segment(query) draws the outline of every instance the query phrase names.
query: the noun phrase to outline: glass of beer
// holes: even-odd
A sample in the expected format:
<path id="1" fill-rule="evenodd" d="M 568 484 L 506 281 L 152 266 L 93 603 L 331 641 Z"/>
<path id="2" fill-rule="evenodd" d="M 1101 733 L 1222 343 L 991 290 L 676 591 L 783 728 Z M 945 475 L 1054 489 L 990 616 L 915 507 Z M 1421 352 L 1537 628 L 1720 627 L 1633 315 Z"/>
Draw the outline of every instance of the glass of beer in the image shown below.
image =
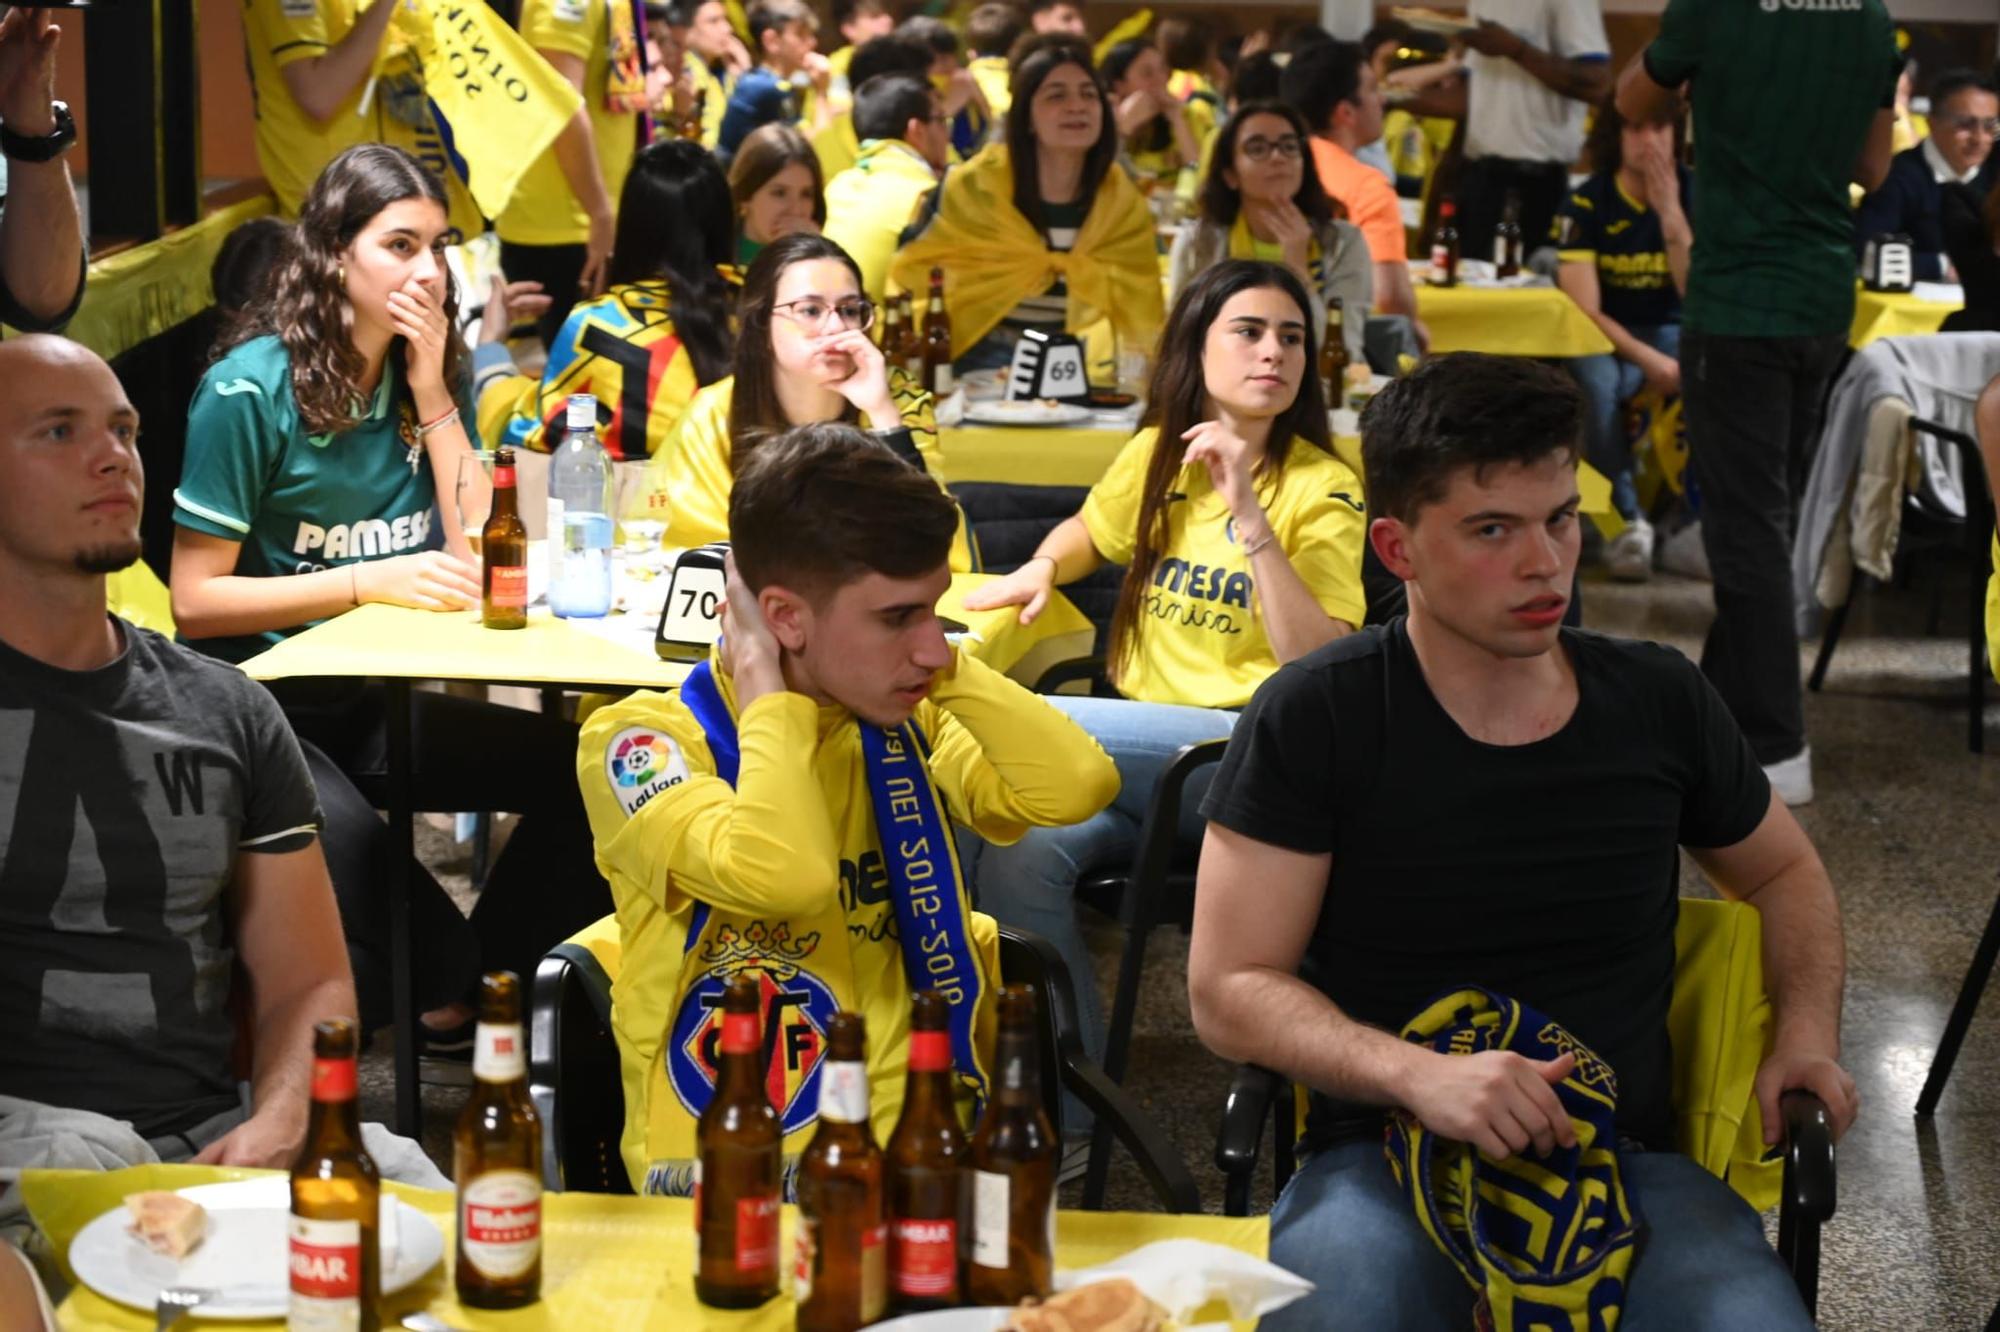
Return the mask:
<path id="1" fill-rule="evenodd" d="M 454 551 L 476 563 L 481 553 L 481 535 L 492 509 L 494 455 L 491 451 L 473 450 L 461 456 L 452 499 L 451 520 L 448 531 L 465 542 L 465 552 Z"/>

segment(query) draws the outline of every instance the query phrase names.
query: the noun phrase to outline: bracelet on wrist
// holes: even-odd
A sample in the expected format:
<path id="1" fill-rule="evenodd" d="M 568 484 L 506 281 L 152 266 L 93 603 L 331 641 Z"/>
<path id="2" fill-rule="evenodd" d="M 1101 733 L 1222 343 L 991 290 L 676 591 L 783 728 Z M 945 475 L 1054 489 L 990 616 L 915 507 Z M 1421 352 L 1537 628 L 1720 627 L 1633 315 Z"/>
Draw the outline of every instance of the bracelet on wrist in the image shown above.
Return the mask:
<path id="1" fill-rule="evenodd" d="M 1038 560 L 1047 560 L 1051 567 L 1051 573 L 1052 579 L 1059 575 L 1060 566 L 1056 558 L 1050 555 L 1039 553 L 1029 556 L 1028 564 Z"/>
<path id="2" fill-rule="evenodd" d="M 414 431 L 416 436 L 420 441 L 433 432 L 447 427 L 460 419 L 460 410 L 455 405 L 451 410 L 430 421 L 419 424 Z"/>
<path id="3" fill-rule="evenodd" d="M 1263 537 L 1245 548 L 1244 554 L 1246 559 L 1252 558 L 1274 542 L 1276 538 L 1274 531 L 1268 530 Z"/>

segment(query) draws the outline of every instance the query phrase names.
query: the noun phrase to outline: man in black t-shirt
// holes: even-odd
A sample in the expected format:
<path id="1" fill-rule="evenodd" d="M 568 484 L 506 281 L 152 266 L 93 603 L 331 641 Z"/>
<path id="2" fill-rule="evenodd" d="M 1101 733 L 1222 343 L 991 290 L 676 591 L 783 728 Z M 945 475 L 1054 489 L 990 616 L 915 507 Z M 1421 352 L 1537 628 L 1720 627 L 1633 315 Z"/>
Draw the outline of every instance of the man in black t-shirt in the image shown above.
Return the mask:
<path id="1" fill-rule="evenodd" d="M 1854 1083 L 1836 1063 L 1843 960 L 1837 903 L 1817 853 L 1771 788 L 1725 707 L 1692 664 L 1668 649 L 1560 627 L 1577 558 L 1579 395 L 1563 373 L 1529 361 L 1459 354 L 1430 362 L 1374 399 L 1363 425 L 1374 551 L 1408 587 L 1408 617 L 1352 635 L 1279 670 L 1244 711 L 1209 797 L 1188 983 L 1197 1030 L 1218 1055 L 1274 1068 L 1313 1090 L 1304 1164 L 1272 1212 L 1272 1258 L 1316 1281 L 1319 1293 L 1267 1320 L 1272 1327 L 1465 1327 L 1474 1296 L 1395 1186 L 1383 1153 L 1383 1111 L 1396 1106 L 1435 1133 L 1500 1159 L 1575 1141 L 1553 1087 L 1571 1066 L 1498 1051 L 1447 1058 L 1393 1034 L 1439 992 L 1482 985 L 1559 1021 L 1614 1068 L 1623 1187 L 1646 1227 L 1626 1291 L 1621 1328 L 1809 1328 L 1810 1321 L 1749 1206 L 1673 1147 L 1667 1014 L 1673 975 L 1678 851 L 1685 846 L 1722 891 L 1759 909 L 1776 1037 L 1755 1084 L 1770 1139 L 1782 1090 L 1807 1087 L 1826 1100 L 1838 1133 L 1854 1118 Z"/>
<path id="2" fill-rule="evenodd" d="M 19 1166 L 64 1135 L 149 1148 L 160 1157 L 247 1166 L 289 1166 L 306 1132 L 313 1022 L 356 1011 L 338 914 L 317 837 L 320 810 L 298 746 L 273 699 L 236 670 L 106 614 L 106 575 L 138 560 L 142 486 L 137 415 L 108 366 L 92 352 L 57 337 L 32 335 L 0 344 L 0 582 L 0 891 L 0 1159 Z M 234 963 L 247 975 L 251 1101 L 246 1114 L 233 1067 L 237 1031 L 230 1004 Z M 130 1123 L 129 1133 L 73 1112 Z"/>

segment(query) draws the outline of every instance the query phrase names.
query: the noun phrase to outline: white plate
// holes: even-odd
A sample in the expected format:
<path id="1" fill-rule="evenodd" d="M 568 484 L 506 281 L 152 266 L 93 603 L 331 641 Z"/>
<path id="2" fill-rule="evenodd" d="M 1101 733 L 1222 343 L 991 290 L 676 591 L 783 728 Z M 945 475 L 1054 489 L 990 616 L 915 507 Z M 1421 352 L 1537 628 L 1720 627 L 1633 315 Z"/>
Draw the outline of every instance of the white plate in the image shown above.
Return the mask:
<path id="1" fill-rule="evenodd" d="M 289 1182 L 283 1175 L 187 1188 L 178 1192 L 207 1209 L 208 1234 L 202 1243 L 179 1262 L 154 1252 L 128 1232 L 129 1212 L 121 1205 L 92 1220 L 74 1238 L 69 1253 L 70 1266 L 80 1281 L 104 1297 L 142 1310 L 151 1310 L 161 1289 L 172 1286 L 214 1289 L 222 1293 L 197 1311 L 201 1319 L 244 1321 L 285 1317 L 289 1306 L 288 1245 Z M 429 1272 L 442 1259 L 445 1241 L 439 1228 L 424 1214 L 385 1193 L 382 1200 L 382 1287 L 384 1294 L 401 1291 Z"/>
<path id="2" fill-rule="evenodd" d="M 978 401 L 998 399 L 1003 396 L 1007 382 L 1011 375 L 1011 367 L 998 367 L 989 369 L 971 371 L 956 376 L 956 383 L 963 390 L 966 401 Z"/>
<path id="3" fill-rule="evenodd" d="M 1004 1327 L 1014 1310 L 1002 1307 L 959 1308 L 907 1315 L 884 1322 L 870 1325 L 871 1332 L 993 1332 Z"/>
<path id="4" fill-rule="evenodd" d="M 1047 403 L 1037 400 L 969 402 L 965 411 L 965 420 L 986 424 L 1022 426 L 1053 426 L 1089 423 L 1093 418 L 1091 409 L 1081 404 L 1065 403 Z"/>

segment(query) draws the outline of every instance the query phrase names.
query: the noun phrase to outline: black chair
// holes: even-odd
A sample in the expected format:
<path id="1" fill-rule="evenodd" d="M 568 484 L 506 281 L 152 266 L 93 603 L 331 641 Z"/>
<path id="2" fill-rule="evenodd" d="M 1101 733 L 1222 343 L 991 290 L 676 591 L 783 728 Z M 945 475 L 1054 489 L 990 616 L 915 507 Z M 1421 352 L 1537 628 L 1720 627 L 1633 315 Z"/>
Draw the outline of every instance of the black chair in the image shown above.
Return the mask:
<path id="1" fill-rule="evenodd" d="M 530 994 L 529 1093 L 543 1121 L 545 1189 L 625 1194 L 633 1192 L 618 1148 L 625 1118 L 617 1048 L 610 1026 L 610 977 L 588 947 L 567 941 L 550 950 L 538 967 Z M 1001 975 L 1029 986 L 1035 989 L 1042 1021 L 1042 1086 L 1051 1121 L 1060 1131 L 1062 1089 L 1073 1092 L 1131 1152 L 1165 1211 L 1201 1212 L 1201 1195 L 1190 1171 L 1147 1115 L 1084 1054 L 1078 1027 L 1074 987 L 1058 952 L 1038 935 L 1003 927 L 1000 932 Z"/>
<path id="2" fill-rule="evenodd" d="M 1791 1092 L 1782 1098 L 1784 1167 L 1777 1250 L 1794 1278 L 1809 1314 L 1816 1314 L 1821 1228 L 1835 1211 L 1836 1179 L 1831 1125 L 1824 1102 L 1809 1092 Z M 1247 1063 L 1237 1068 L 1226 1100 L 1214 1160 L 1225 1176 L 1225 1215 L 1248 1216 L 1251 1184 L 1256 1169 L 1265 1118 L 1272 1122 L 1274 1197 L 1294 1171 L 1294 1098 L 1292 1084 L 1279 1074 Z"/>
<path id="3" fill-rule="evenodd" d="M 1916 1104 L 1916 1113 L 1920 1118 L 1932 1115 L 1941 1096 L 1983 992 L 2000 957 L 2000 896 L 1997 896 L 1986 926 L 1965 976 Z"/>
<path id="4" fill-rule="evenodd" d="M 1994 526 L 1994 514 L 1977 442 L 1967 435 L 1921 418 L 1913 418 L 1908 425 L 1912 433 L 1930 436 L 1958 453 L 1967 513 L 1961 516 L 1941 512 L 1914 495 L 1905 496 L 1898 554 L 1913 556 L 1930 552 L 1962 552 L 1969 568 L 1968 645 L 1968 745 L 1973 753 L 1983 753 L 1985 682 L 1991 668 L 1987 658 L 1984 621 L 1985 575 L 1990 567 L 1989 542 Z M 1847 598 L 1830 612 L 1807 684 L 1810 691 L 1819 692 L 1851 607 L 1855 588 L 1851 582 Z M 1937 603 L 1932 606 L 1932 632 L 1936 632 Z"/>

